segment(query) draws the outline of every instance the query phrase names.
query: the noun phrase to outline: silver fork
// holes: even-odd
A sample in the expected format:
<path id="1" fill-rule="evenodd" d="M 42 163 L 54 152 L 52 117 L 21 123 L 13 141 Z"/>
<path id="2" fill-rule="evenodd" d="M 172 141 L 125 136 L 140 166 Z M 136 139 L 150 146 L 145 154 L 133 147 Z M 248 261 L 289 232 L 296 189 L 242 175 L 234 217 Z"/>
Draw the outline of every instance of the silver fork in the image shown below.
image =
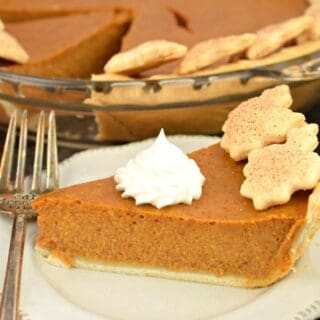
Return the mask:
<path id="1" fill-rule="evenodd" d="M 14 155 L 17 117 L 16 113 L 12 114 L 8 129 L 0 167 L 0 210 L 8 214 L 13 217 L 13 221 L 10 246 L 6 272 L 0 307 L 0 320 L 14 320 L 18 319 L 18 315 L 21 274 L 27 220 L 37 217 L 31 206 L 31 201 L 42 193 L 53 190 L 58 187 L 58 165 L 56 131 L 55 116 L 53 111 L 49 114 L 47 153 L 47 165 L 45 187 L 42 189 L 42 170 L 44 154 L 45 132 L 45 114 L 41 111 L 38 123 L 32 181 L 30 192 L 25 186 L 25 168 L 26 160 L 28 128 L 27 124 L 28 118 L 27 113 L 25 110 L 21 118 L 20 135 L 17 160 L 17 168 L 15 181 L 11 182 L 12 167 Z"/>

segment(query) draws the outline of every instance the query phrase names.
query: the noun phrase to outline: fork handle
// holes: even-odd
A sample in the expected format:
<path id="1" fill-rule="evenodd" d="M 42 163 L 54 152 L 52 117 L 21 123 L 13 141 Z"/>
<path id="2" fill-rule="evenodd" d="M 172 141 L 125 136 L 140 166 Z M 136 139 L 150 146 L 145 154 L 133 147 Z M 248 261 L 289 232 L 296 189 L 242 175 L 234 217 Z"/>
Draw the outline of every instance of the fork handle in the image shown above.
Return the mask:
<path id="1" fill-rule="evenodd" d="M 17 320 L 19 313 L 19 303 L 20 285 L 23 256 L 25 237 L 27 220 L 23 214 L 16 214 L 13 221 L 10 246 L 5 279 L 2 293 L 2 297 L 0 307 L 0 320 Z"/>

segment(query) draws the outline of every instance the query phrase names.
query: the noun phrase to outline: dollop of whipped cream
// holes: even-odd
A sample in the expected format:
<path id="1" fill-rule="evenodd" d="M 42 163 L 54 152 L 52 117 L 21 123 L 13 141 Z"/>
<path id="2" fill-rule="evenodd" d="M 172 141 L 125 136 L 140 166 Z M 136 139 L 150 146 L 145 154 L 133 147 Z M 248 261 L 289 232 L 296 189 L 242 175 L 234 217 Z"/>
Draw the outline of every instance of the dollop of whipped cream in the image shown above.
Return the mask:
<path id="1" fill-rule="evenodd" d="M 116 189 L 122 191 L 122 198 L 133 197 L 137 205 L 149 203 L 159 209 L 171 205 L 182 203 L 191 204 L 194 199 L 199 199 L 202 193 L 202 189 L 205 179 L 195 161 L 191 159 L 176 146 L 168 141 L 162 129 L 154 143 L 148 148 L 139 153 L 123 167 L 118 169 L 115 175 Z"/>

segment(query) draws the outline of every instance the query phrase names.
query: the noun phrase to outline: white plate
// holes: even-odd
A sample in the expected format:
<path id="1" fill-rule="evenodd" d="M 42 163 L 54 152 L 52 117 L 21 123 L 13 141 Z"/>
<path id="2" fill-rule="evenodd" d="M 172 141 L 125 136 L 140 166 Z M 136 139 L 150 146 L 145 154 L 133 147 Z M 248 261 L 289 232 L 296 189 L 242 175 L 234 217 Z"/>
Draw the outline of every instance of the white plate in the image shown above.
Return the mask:
<path id="1" fill-rule="evenodd" d="M 37 233 L 37 226 L 33 223 L 28 228 L 22 279 L 21 306 L 27 320 L 68 320 L 72 319 L 83 320 L 115 319 L 134 320 L 198 320 L 221 319 L 225 320 L 256 319 L 270 319 L 299 320 L 314 319 L 316 315 L 320 315 L 320 234 L 316 236 L 307 252 L 288 277 L 267 289 L 240 289 L 142 277 L 130 276 L 71 269 L 67 270 L 50 266 L 34 255 L 33 250 L 34 239 Z M 151 144 L 152 140 L 117 147 L 110 147 L 82 152 L 75 155 L 61 164 L 61 185 L 65 186 L 111 175 L 118 168 L 140 150 Z M 0 216 L 0 284 L 2 284 L 9 241 L 11 221 L 8 217 Z M 199 136 L 195 137 L 177 136 L 170 139 L 187 152 L 215 143 L 215 138 Z"/>

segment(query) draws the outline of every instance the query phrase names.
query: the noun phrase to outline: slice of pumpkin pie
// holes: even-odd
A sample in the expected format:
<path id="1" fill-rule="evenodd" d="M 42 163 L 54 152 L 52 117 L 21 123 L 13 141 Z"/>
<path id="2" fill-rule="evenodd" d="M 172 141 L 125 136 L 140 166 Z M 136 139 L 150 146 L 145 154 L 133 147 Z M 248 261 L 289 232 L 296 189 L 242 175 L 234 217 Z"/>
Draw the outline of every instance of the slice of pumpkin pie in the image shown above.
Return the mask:
<path id="1" fill-rule="evenodd" d="M 65 188 L 42 196 L 33 202 L 33 207 L 38 213 L 40 232 L 36 242 L 36 252 L 50 263 L 62 266 L 192 281 L 250 288 L 268 286 L 288 274 L 295 262 L 302 254 L 319 226 L 320 204 L 320 157 L 313 151 L 317 144 L 317 125 L 307 125 L 303 116 L 288 109 L 292 102 L 288 86 L 280 86 L 265 92 L 241 105 L 231 114 L 223 129 L 225 133 L 222 142 L 186 155 L 167 140 L 162 132 L 151 147 L 141 152 L 124 167 L 117 170 L 116 176 Z M 287 200 L 277 197 L 278 186 L 287 191 Z M 278 148 L 276 165 L 272 157 L 274 145 Z M 265 201 L 262 211 L 256 203 L 262 196 Z M 304 175 L 294 174 L 295 169 L 304 171 Z M 250 108 L 256 116 L 247 118 Z M 263 122 L 264 113 L 270 118 Z M 256 161 L 261 151 L 263 157 Z M 259 173 L 251 176 L 252 171 Z"/>

